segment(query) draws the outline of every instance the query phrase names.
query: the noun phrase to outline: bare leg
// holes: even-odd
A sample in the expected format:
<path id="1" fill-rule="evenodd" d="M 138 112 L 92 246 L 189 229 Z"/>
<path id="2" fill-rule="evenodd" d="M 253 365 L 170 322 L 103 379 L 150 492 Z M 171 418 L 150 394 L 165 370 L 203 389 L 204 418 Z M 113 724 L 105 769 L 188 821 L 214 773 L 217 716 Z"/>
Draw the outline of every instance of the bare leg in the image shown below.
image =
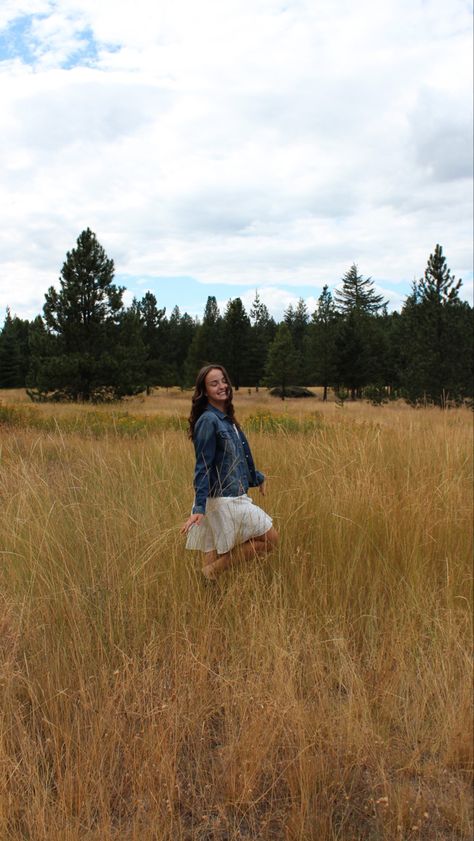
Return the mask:
<path id="1" fill-rule="evenodd" d="M 205 553 L 202 571 L 206 578 L 214 578 L 235 562 L 243 560 L 251 560 L 267 554 L 277 545 L 279 537 L 277 531 L 273 527 L 263 535 L 249 540 L 235 547 L 230 551 L 224 554 L 219 555 L 214 551 Z"/>

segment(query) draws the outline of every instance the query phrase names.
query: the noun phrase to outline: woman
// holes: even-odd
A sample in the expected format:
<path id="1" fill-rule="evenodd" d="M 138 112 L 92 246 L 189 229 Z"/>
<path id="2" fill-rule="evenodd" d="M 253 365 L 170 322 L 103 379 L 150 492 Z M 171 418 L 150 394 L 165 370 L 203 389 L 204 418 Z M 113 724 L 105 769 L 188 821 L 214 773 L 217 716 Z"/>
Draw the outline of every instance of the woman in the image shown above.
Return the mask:
<path id="1" fill-rule="evenodd" d="M 269 552 L 278 542 L 278 532 L 273 528 L 271 518 L 253 502 L 246 492 L 248 488 L 258 486 L 260 493 L 265 494 L 265 477 L 255 467 L 248 442 L 235 417 L 232 401 L 233 393 L 229 378 L 224 368 L 219 365 L 206 365 L 197 376 L 189 421 L 189 434 L 194 443 L 196 458 L 194 478 L 195 498 L 191 515 L 180 531 L 188 535 L 186 548 L 204 552 L 202 572 L 206 578 L 213 579 L 239 557 L 249 559 Z"/>

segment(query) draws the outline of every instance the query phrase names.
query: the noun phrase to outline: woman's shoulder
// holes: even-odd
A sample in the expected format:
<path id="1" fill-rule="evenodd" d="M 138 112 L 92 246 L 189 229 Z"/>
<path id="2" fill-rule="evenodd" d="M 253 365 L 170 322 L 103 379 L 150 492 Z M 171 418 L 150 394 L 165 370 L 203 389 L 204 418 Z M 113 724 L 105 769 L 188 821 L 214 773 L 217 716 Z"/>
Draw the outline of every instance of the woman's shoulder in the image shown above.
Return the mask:
<path id="1" fill-rule="evenodd" d="M 205 409 L 203 413 L 199 417 L 196 422 L 194 429 L 195 432 L 201 429 L 212 428 L 217 428 L 218 424 L 217 419 L 215 415 L 212 411 Z"/>

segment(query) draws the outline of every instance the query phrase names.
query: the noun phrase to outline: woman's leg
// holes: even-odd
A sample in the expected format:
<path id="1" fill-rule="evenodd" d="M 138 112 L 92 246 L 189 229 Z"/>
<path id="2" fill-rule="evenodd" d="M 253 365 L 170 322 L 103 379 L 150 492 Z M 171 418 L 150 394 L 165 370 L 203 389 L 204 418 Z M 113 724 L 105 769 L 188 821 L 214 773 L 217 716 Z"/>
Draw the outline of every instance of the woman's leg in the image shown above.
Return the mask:
<path id="1" fill-rule="evenodd" d="M 279 535 L 276 529 L 272 527 L 264 534 L 247 542 L 253 544 L 258 554 L 267 554 L 275 548 L 279 540 Z"/>
<path id="2" fill-rule="evenodd" d="M 263 535 L 249 540 L 235 547 L 225 554 L 218 555 L 216 551 L 205 553 L 202 571 L 207 578 L 213 578 L 237 561 L 254 559 L 257 556 L 262 556 L 268 554 L 277 545 L 279 537 L 278 532 L 272 527 Z"/>
<path id="3" fill-rule="evenodd" d="M 228 567 L 232 562 L 231 553 L 229 552 L 224 554 L 218 555 L 216 551 L 211 551 L 204 554 L 204 559 L 202 569 L 204 576 L 209 579 L 216 578 L 218 574 Z"/>

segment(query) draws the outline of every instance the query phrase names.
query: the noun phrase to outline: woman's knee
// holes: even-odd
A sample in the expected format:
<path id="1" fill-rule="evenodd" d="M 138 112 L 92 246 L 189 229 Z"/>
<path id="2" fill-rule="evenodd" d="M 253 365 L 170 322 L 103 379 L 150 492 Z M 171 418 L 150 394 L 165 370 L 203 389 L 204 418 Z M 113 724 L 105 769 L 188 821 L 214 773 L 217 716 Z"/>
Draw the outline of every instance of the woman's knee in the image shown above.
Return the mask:
<path id="1" fill-rule="evenodd" d="M 276 547 L 279 541 L 279 535 L 277 530 L 273 526 L 264 534 L 264 539 L 268 546 L 272 548 Z"/>

